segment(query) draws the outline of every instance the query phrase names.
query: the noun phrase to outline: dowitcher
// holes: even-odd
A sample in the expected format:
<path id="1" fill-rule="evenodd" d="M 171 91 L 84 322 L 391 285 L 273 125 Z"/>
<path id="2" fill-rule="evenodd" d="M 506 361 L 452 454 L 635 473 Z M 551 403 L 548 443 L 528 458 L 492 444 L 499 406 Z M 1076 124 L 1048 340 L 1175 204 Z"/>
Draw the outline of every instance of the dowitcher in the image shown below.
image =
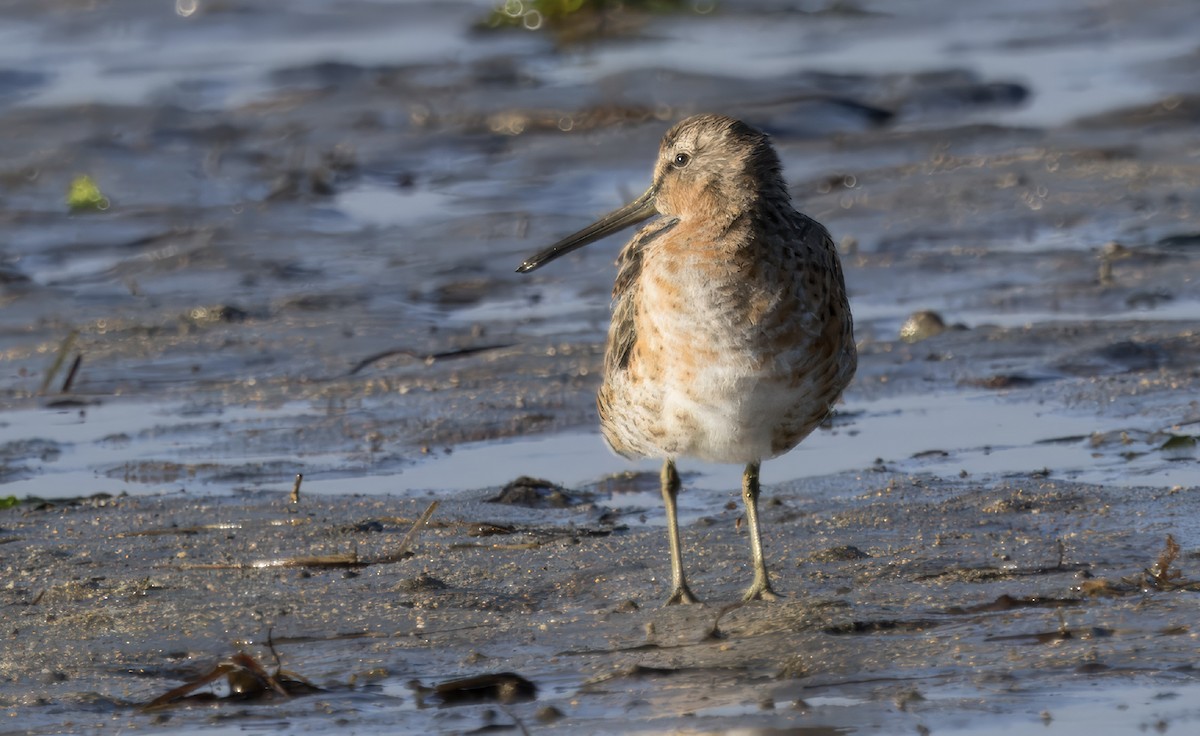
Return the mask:
<path id="1" fill-rule="evenodd" d="M 743 599 L 775 599 L 763 553 L 758 510 L 760 462 L 791 450 L 824 420 L 857 369 L 852 323 L 839 257 L 825 227 L 793 208 L 777 156 L 766 135 L 737 120 L 717 115 L 699 115 L 679 122 L 663 137 L 650 188 L 635 200 L 524 261 L 517 271 L 525 273 L 619 230 L 659 215 L 658 219 L 644 226 L 621 251 L 613 294 L 613 313 L 598 404 L 603 436 L 613 450 L 624 457 L 664 457 L 661 477 L 672 569 L 672 591 L 667 604 L 698 602 L 683 573 L 676 504 L 681 485 L 675 462 L 679 456 L 744 465 L 742 489 L 751 544 L 753 580 Z"/>

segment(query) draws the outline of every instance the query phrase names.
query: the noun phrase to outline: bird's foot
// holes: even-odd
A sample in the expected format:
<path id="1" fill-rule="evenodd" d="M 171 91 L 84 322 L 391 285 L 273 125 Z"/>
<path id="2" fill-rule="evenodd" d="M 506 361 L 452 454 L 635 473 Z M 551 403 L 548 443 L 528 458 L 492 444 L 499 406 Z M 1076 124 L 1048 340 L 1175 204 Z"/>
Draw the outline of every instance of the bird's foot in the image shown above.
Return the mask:
<path id="1" fill-rule="evenodd" d="M 696 604 L 701 602 L 690 590 L 686 583 L 676 586 L 670 597 L 666 601 L 665 605 L 690 604 Z"/>
<path id="2" fill-rule="evenodd" d="M 742 601 L 747 602 L 756 600 L 771 601 L 779 600 L 781 596 L 771 588 L 770 584 L 765 580 L 757 580 L 745 591 Z"/>

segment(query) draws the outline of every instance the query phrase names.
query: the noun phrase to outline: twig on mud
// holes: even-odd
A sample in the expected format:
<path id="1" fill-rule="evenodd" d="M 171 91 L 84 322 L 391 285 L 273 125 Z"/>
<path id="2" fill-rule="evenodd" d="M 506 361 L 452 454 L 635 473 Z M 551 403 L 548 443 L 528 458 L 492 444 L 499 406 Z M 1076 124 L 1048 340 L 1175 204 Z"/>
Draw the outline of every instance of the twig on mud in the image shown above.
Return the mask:
<path id="1" fill-rule="evenodd" d="M 593 529 L 578 527 L 567 529 L 554 527 L 525 529 L 521 530 L 511 527 L 502 527 L 484 522 L 472 522 L 467 535 L 474 537 L 489 536 L 493 534 L 521 534 L 538 537 L 524 542 L 502 542 L 492 543 L 460 542 L 449 545 L 453 549 L 486 549 L 510 551 L 530 550 L 566 541 L 575 542 L 582 538 L 606 537 L 612 533 L 613 529 Z M 496 529 L 501 531 L 491 531 Z"/>
<path id="2" fill-rule="evenodd" d="M 79 330 L 72 330 L 63 340 L 60 344 L 54 360 L 48 369 L 39 390 L 39 394 L 45 394 L 48 390 L 55 376 L 61 368 L 79 333 Z"/>
<path id="3" fill-rule="evenodd" d="M 1183 579 L 1183 571 L 1171 569 L 1181 550 L 1179 545 L 1171 534 L 1167 534 L 1165 546 L 1153 566 L 1145 572 L 1147 582 L 1158 588 L 1172 587 L 1188 582 Z"/>
<path id="4" fill-rule="evenodd" d="M 60 393 L 66 394 L 70 392 L 72 386 L 82 362 L 83 356 L 80 352 L 76 356 L 60 388 Z"/>
<path id="5" fill-rule="evenodd" d="M 375 362 L 394 356 L 403 356 L 426 363 L 430 363 L 440 360 L 459 358 L 470 356 L 478 353 L 510 347 L 512 343 L 505 343 L 464 348 L 425 355 L 420 355 L 412 351 L 404 349 L 393 349 L 374 354 L 359 361 L 346 375 L 351 376 L 355 375 Z"/>
<path id="6" fill-rule="evenodd" d="M 211 670 L 190 682 L 171 690 L 141 706 L 142 712 L 151 712 L 190 702 L 227 701 L 252 702 L 263 702 L 275 695 L 289 700 L 292 696 L 320 692 L 318 688 L 300 676 L 284 671 L 277 666 L 276 671 L 271 673 L 252 657 L 244 652 L 240 652 L 219 663 Z M 223 679 L 227 682 L 228 695 L 219 697 L 208 694 L 192 694 L 198 689 Z"/>
<path id="7" fill-rule="evenodd" d="M 1135 575 L 1123 577 L 1115 582 L 1101 578 L 1084 582 L 1080 587 L 1081 591 L 1092 596 L 1116 596 L 1145 593 L 1151 590 L 1162 591 L 1200 591 L 1200 581 L 1186 578 L 1182 571 L 1173 567 L 1182 550 L 1172 534 L 1167 534 L 1163 549 L 1152 566 Z"/>
<path id="8" fill-rule="evenodd" d="M 240 570 L 306 567 L 307 568 L 355 568 L 378 564 L 391 564 L 404 559 L 419 532 L 423 528 L 438 506 L 438 501 L 432 501 L 406 534 L 394 551 L 376 558 L 365 559 L 355 552 L 324 555 L 290 557 L 241 562 L 184 563 L 178 565 L 175 569 L 188 570 Z"/>
<path id="9" fill-rule="evenodd" d="M 437 500 L 431 502 L 399 544 L 398 548 L 392 553 L 371 562 L 379 564 L 388 564 L 401 560 L 407 552 L 412 543 L 414 542 L 420 530 L 423 528 L 438 506 Z"/>
<path id="10" fill-rule="evenodd" d="M 299 503 L 300 497 L 300 489 L 303 478 L 303 474 L 297 472 L 290 496 L 290 503 L 295 504 Z"/>
<path id="11" fill-rule="evenodd" d="M 218 522 L 184 527 L 171 527 L 148 529 L 140 529 L 131 531 L 121 532 L 115 535 L 117 538 L 162 536 L 169 535 L 196 535 L 206 532 L 232 530 L 239 530 L 246 527 L 242 522 Z M 269 526 L 297 526 L 312 523 L 311 519 L 291 517 L 291 518 L 273 520 L 269 522 Z"/>
<path id="12" fill-rule="evenodd" d="M 243 525 L 239 522 L 219 522 L 217 523 L 206 524 L 184 527 L 172 527 L 149 529 L 140 529 L 117 533 L 115 538 L 147 537 L 173 535 L 196 535 L 204 532 L 242 529 Z"/>
<path id="13" fill-rule="evenodd" d="M 372 563 L 361 559 L 356 552 L 336 554 L 273 559 L 248 562 L 188 563 L 178 565 L 178 569 L 187 570 L 229 570 L 304 567 L 347 568 L 362 567 Z"/>
<path id="14" fill-rule="evenodd" d="M 280 671 L 282 666 L 280 657 L 274 643 L 273 634 L 274 624 L 268 626 L 267 633 L 267 639 L 266 644 L 275 662 L 276 673 Z"/>
<path id="15" fill-rule="evenodd" d="M 504 704 L 499 704 L 498 706 L 504 713 L 510 717 L 523 736 L 530 736 L 530 733 L 522 721 Z"/>

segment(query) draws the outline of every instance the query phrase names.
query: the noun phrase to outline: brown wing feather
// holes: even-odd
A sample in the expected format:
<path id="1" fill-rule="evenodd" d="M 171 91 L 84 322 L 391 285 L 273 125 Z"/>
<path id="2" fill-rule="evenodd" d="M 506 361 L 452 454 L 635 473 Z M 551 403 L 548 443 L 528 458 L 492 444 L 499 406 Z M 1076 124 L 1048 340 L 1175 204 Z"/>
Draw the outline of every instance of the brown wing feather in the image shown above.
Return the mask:
<path id="1" fill-rule="evenodd" d="M 644 248 L 648 243 L 672 229 L 679 221 L 674 218 L 664 218 L 641 231 L 623 249 L 618 259 L 618 272 L 613 290 L 612 317 L 606 354 L 605 368 L 608 373 L 627 367 L 636 339 L 634 320 L 637 306 L 637 284 L 641 271 Z"/>

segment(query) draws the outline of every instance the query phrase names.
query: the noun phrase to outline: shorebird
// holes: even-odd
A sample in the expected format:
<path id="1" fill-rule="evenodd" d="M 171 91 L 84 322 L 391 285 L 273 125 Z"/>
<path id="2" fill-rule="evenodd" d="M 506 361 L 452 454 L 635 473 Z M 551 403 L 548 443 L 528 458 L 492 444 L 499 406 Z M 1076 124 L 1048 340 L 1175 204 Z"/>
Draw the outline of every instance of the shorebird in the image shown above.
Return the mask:
<path id="1" fill-rule="evenodd" d="M 728 116 L 698 115 L 675 124 L 662 139 L 651 186 L 639 198 L 525 260 L 517 272 L 530 272 L 574 250 L 657 215 L 657 219 L 641 228 L 619 254 L 602 384 L 597 401 L 603 436 L 611 448 L 621 456 L 664 458 L 661 477 L 672 569 L 672 590 L 666 604 L 699 602 L 687 583 L 683 567 L 676 504 L 681 485 L 675 462 L 679 456 L 744 465 L 742 491 L 750 537 L 753 580 L 743 600 L 775 599 L 763 552 L 758 510 L 760 462 L 790 451 L 826 419 L 855 372 L 857 358 L 840 259 L 824 226 L 793 208 L 777 155 L 765 134 Z"/>

